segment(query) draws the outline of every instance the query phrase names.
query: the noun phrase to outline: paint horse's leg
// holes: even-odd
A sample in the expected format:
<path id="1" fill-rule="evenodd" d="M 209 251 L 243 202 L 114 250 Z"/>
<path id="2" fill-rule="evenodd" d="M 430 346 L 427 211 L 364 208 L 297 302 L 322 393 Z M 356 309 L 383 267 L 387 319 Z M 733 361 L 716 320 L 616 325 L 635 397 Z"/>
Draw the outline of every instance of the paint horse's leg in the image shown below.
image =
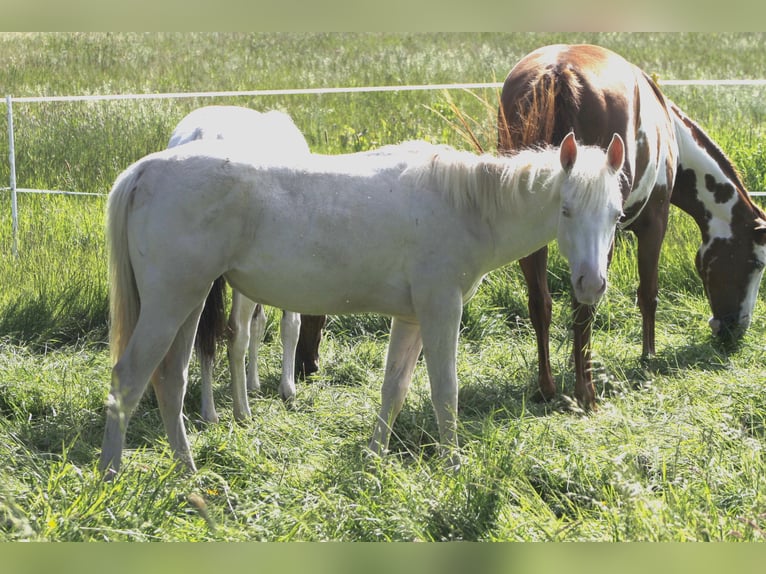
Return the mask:
<path id="1" fill-rule="evenodd" d="M 591 355 L 590 344 L 591 332 L 595 310 L 595 306 L 584 305 L 573 299 L 573 353 L 575 365 L 575 383 L 574 396 L 580 406 L 587 411 L 596 408 L 596 396 L 592 378 Z"/>
<path id="2" fill-rule="evenodd" d="M 283 400 L 290 401 L 294 398 L 296 392 L 295 385 L 295 360 L 296 346 L 298 341 L 301 321 L 301 316 L 297 313 L 284 311 L 280 325 L 280 332 L 283 349 L 282 372 L 279 388 L 279 393 Z"/>
<path id="3" fill-rule="evenodd" d="M 643 335 L 642 356 L 647 357 L 655 354 L 655 324 L 658 295 L 658 268 L 661 248 L 667 228 L 669 212 L 669 202 L 667 189 L 663 186 L 654 189 L 649 201 L 639 217 L 629 228 L 636 234 L 638 243 L 638 264 L 639 284 L 637 292 L 637 302 L 642 315 L 643 327 Z"/>
<path id="4" fill-rule="evenodd" d="M 322 330 L 326 322 L 326 315 L 307 315 L 303 314 L 301 318 L 300 334 L 296 352 L 296 368 L 297 372 L 300 376 L 305 378 L 318 371 L 319 349 L 322 334 Z"/>
<path id="5" fill-rule="evenodd" d="M 593 321 L 595 316 L 596 306 L 584 305 L 573 299 L 573 353 L 575 365 L 575 385 L 574 396 L 580 406 L 587 411 L 594 410 L 596 406 L 596 396 L 595 387 L 593 383 L 591 353 L 591 348 L 590 344 Z M 613 241 L 608 254 L 607 268 L 610 264 L 614 250 L 614 242 Z"/>
<path id="6" fill-rule="evenodd" d="M 528 288 L 528 307 L 531 321 L 536 332 L 538 353 L 538 376 L 539 398 L 550 401 L 557 394 L 550 363 L 549 344 L 549 330 L 551 321 L 552 301 L 547 280 L 547 246 L 519 260 Z M 575 376 L 575 397 L 582 407 L 587 410 L 595 406 L 595 391 L 592 381 L 590 349 L 590 335 L 594 312 L 594 308 L 573 301 L 573 316 Z"/>
<path id="7" fill-rule="evenodd" d="M 232 296 L 232 307 L 229 319 L 229 328 L 231 333 L 228 346 L 228 353 L 233 401 L 233 414 L 235 419 L 240 421 L 248 419 L 251 415 L 247 394 L 245 366 L 245 356 L 251 337 L 251 320 L 258 305 L 234 289 Z M 251 362 L 257 362 L 257 352 L 255 357 L 251 356 Z M 257 369 L 257 365 L 251 365 L 250 369 Z"/>
<path id="8" fill-rule="evenodd" d="M 256 392 L 260 391 L 260 383 L 258 365 L 259 353 L 259 349 L 265 335 L 266 325 L 266 316 L 262 305 L 257 303 L 250 322 L 250 335 L 248 355 L 247 377 L 247 390 Z"/>
<path id="9" fill-rule="evenodd" d="M 201 376 L 201 410 L 200 414 L 203 421 L 211 423 L 219 423 L 219 418 L 215 406 L 213 394 L 213 379 L 214 357 L 203 352 L 198 354 L 200 364 Z"/>
<path id="10" fill-rule="evenodd" d="M 381 392 L 381 407 L 369 446 L 370 450 L 379 455 L 383 455 L 388 447 L 392 426 L 403 405 L 422 346 L 419 324 L 393 317 L 386 359 L 384 380 Z"/>
<path id="11" fill-rule="evenodd" d="M 528 287 L 528 308 L 531 321 L 536 334 L 538 354 L 538 382 L 539 394 L 537 398 L 547 401 L 553 399 L 556 393 L 550 362 L 549 347 L 549 330 L 551 321 L 552 299 L 549 290 L 547 278 L 547 260 L 548 248 L 544 247 L 530 255 L 519 260 L 520 265 Z"/>

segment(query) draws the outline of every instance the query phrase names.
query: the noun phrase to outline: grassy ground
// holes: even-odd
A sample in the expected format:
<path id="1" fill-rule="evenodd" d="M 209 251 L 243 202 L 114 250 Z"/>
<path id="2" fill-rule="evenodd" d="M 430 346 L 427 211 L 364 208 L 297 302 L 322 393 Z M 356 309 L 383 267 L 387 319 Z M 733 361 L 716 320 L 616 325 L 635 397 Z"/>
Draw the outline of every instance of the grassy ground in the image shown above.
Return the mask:
<path id="1" fill-rule="evenodd" d="M 186 405 L 198 475 L 176 475 L 152 395 L 143 400 L 129 428 L 127 465 L 118 481 L 104 485 L 96 474 L 110 366 L 105 341 L 107 303 L 102 198 L 22 196 L 18 260 L 12 257 L 7 199 L 0 225 L 0 540 L 760 540 L 766 527 L 766 395 L 763 391 L 764 294 L 759 301 L 753 326 L 739 346 L 724 349 L 711 340 L 705 321 L 710 312 L 692 266 L 699 235 L 686 216 L 674 211 L 662 258 L 656 358 L 640 360 L 640 317 L 635 305 L 635 245 L 630 236 L 619 237 L 608 296 L 600 306 L 594 344 L 601 408 L 586 416 L 564 398 L 546 406 L 530 401 L 536 382 L 535 340 L 527 316 L 525 286 L 516 265 L 491 275 L 465 310 L 459 358 L 461 436 L 466 464 L 458 474 L 446 471 L 435 454 L 436 429 L 422 360 L 392 440 L 392 454 L 382 461 L 368 458 L 365 450 L 378 404 L 388 320 L 376 316 L 333 318 L 322 345 L 322 371 L 310 382 L 300 383 L 296 405 L 287 409 L 276 396 L 281 356 L 273 311 L 262 361 L 263 395 L 251 397 L 254 418 L 246 424 L 234 423 L 223 352 L 216 373 L 220 424 L 204 426 L 197 421 L 200 398 L 195 365 Z M 491 35 L 106 35 L 0 36 L 9 65 L 0 68 L 0 84 L 15 95 L 221 90 L 497 80 L 528 50 L 554 41 L 589 41 L 612 47 L 659 78 L 764 78 L 763 35 Z M 175 123 L 190 109 L 212 101 L 165 101 L 15 105 L 19 186 L 106 193 L 118 172 L 140 156 L 163 147 Z M 280 107 L 293 116 L 315 152 L 338 153 L 418 137 L 466 145 L 434 110 L 450 114 L 445 94 L 424 92 L 224 100 L 261 109 Z M 751 189 L 765 189 L 763 93 L 757 88 L 675 88 L 665 91 L 706 128 L 738 165 Z M 550 276 L 556 297 L 552 335 L 553 366 L 563 393 L 572 393 L 567 269 L 553 248 Z M 491 148 L 490 118 L 471 94 L 452 93 L 457 105 L 482 121 Z M 7 180 L 7 166 L 1 165 L 0 181 Z"/>

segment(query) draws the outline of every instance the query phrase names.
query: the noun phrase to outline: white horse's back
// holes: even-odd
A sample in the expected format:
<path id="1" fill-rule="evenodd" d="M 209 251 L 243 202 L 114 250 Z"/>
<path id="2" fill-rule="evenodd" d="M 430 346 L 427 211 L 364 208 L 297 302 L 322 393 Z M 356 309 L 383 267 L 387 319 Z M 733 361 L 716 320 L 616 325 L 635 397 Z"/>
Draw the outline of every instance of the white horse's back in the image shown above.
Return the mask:
<path id="1" fill-rule="evenodd" d="M 250 418 L 250 412 L 245 388 L 256 392 L 261 388 L 257 364 L 258 351 L 265 327 L 265 316 L 263 308 L 234 289 L 228 325 L 224 323 L 223 310 L 224 304 L 222 276 L 214 284 L 207 299 L 194 343 L 200 360 L 202 384 L 201 415 L 205 421 L 218 422 L 218 416 L 215 410 L 212 388 L 213 366 L 218 339 L 228 330 L 231 335 L 228 339 L 229 356 L 234 417 L 240 420 Z M 276 110 L 264 112 L 237 106 L 207 106 L 193 111 L 181 120 L 171 136 L 168 147 L 172 148 L 197 140 L 223 140 L 245 152 L 249 158 L 307 156 L 310 152 L 307 142 L 289 115 Z M 283 347 L 283 367 L 279 390 L 283 398 L 288 400 L 295 394 L 294 371 L 296 342 L 299 338 L 300 320 L 293 313 L 284 312 L 280 331 Z M 316 352 L 309 357 L 301 356 L 299 361 L 306 373 L 316 364 Z M 318 344 L 321 333 L 305 336 Z M 245 348 L 249 348 L 250 362 L 245 370 Z M 319 324 L 319 318 L 313 317 L 313 324 Z"/>
<path id="2" fill-rule="evenodd" d="M 132 168 L 141 174 L 132 197 L 134 206 L 129 216 L 129 242 L 147 259 L 167 253 L 166 237 L 176 237 L 174 244 L 198 253 L 194 267 L 224 274 L 233 286 L 252 300 L 300 312 L 337 314 L 372 311 L 403 315 L 413 314 L 402 278 L 412 262 L 402 259 L 412 241 L 436 241 L 439 225 L 454 228 L 455 254 L 465 250 L 458 243 L 461 218 L 446 203 L 425 190 L 415 190 L 400 178 L 407 167 L 422 163 L 429 154 L 353 154 L 342 156 L 281 157 L 248 161 L 248 153 L 227 141 L 194 141 L 147 157 Z M 402 294 L 386 304 L 375 285 L 385 283 Z M 286 262 L 275 272 L 274 261 Z"/>
<path id="3" fill-rule="evenodd" d="M 240 146 L 249 151 L 254 157 L 279 153 L 300 154 L 308 154 L 310 150 L 303 134 L 297 127 L 290 116 L 277 110 L 262 112 L 238 106 L 206 106 L 192 111 L 180 121 L 170 138 L 168 145 L 169 149 L 195 140 L 224 140 Z"/>

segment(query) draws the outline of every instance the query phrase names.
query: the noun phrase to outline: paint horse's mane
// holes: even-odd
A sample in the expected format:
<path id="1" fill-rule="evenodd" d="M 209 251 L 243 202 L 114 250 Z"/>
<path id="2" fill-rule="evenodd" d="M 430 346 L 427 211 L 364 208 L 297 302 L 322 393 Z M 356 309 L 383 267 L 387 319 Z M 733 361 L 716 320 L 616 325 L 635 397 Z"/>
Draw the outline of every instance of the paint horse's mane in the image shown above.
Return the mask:
<path id="1" fill-rule="evenodd" d="M 504 114 L 504 110 L 501 105 L 499 119 L 500 139 L 504 141 L 503 149 L 517 149 L 537 144 L 542 141 L 555 141 L 563 138 L 564 133 L 554 133 L 555 127 L 573 125 L 577 111 L 580 107 L 580 102 L 582 87 L 580 80 L 568 66 L 544 69 L 537 77 L 530 81 L 530 89 L 526 98 L 519 103 L 515 111 L 516 117 L 510 120 Z"/>
<path id="2" fill-rule="evenodd" d="M 485 219 L 490 219 L 499 211 L 510 211 L 527 207 L 526 195 L 550 188 L 558 192 L 567 176 L 561 165 L 559 148 L 550 146 L 524 149 L 511 155 L 497 156 L 486 154 L 479 155 L 445 146 L 436 147 L 425 162 L 412 164 L 401 176 L 414 178 L 418 184 L 443 190 L 449 202 L 457 209 L 477 209 Z M 607 165 L 604 151 L 595 146 L 578 146 L 577 160 L 569 174 L 580 197 L 572 197 L 573 201 L 584 204 L 603 200 L 603 186 L 607 180 Z"/>

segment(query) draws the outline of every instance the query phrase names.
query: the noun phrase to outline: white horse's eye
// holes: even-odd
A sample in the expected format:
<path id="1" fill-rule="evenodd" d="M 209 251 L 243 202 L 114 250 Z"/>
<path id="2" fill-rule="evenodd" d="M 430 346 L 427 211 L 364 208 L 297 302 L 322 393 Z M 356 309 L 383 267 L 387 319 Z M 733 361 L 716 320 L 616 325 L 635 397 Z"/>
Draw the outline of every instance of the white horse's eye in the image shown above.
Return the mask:
<path id="1" fill-rule="evenodd" d="M 562 206 L 561 213 L 563 217 L 567 218 L 571 217 L 571 211 L 569 207 L 569 206 L 564 205 L 566 206 Z"/>

